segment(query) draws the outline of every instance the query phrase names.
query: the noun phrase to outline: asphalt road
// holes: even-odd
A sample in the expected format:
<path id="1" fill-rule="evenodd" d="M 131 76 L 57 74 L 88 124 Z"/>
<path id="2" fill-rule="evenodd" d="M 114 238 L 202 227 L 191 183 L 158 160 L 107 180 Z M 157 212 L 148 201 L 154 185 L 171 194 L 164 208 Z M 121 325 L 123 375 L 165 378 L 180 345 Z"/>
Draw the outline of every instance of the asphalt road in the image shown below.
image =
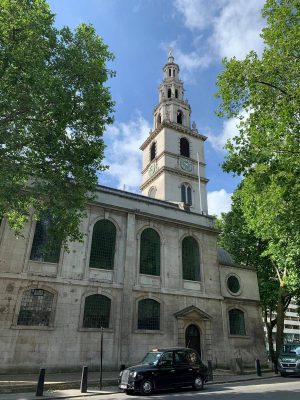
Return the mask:
<path id="1" fill-rule="evenodd" d="M 165 400 L 169 400 L 173 399 L 178 400 L 197 400 L 281 400 L 300 400 L 300 377 L 295 377 L 281 378 L 276 378 L 242 382 L 240 383 L 232 383 L 211 385 L 207 385 L 203 391 L 194 392 L 194 391 L 186 389 L 178 391 L 169 391 L 157 393 L 150 396 L 127 395 L 122 393 L 108 395 L 94 396 L 90 397 L 90 399 L 97 400 L 137 400 L 142 399 Z"/>

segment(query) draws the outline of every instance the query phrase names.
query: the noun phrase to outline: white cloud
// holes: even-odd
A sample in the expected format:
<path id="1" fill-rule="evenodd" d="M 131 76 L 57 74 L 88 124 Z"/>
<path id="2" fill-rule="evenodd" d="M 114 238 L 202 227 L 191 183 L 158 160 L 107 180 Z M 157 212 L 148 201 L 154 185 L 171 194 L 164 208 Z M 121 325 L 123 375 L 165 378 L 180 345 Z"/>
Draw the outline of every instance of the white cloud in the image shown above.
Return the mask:
<path id="1" fill-rule="evenodd" d="M 265 0 L 216 0 L 209 2 L 205 0 L 176 0 L 174 4 L 175 10 L 183 17 L 184 25 L 190 30 L 195 37 L 191 44 L 194 45 L 194 50 L 188 52 L 180 50 L 178 43 L 172 42 L 176 44 L 175 58 L 181 66 L 182 61 L 186 72 L 188 72 L 192 74 L 195 70 L 208 67 L 213 60 L 219 60 L 225 56 L 229 58 L 234 57 L 241 59 L 252 49 L 261 55 L 263 47 L 263 42 L 260 37 L 260 33 L 264 23 L 260 13 Z M 200 41 L 201 45 L 199 47 L 199 31 L 206 34 Z"/>
<path id="2" fill-rule="evenodd" d="M 213 25 L 213 33 L 210 39 L 210 43 L 215 49 L 218 56 L 222 58 L 226 56 L 227 58 L 235 57 L 239 59 L 244 58 L 249 51 L 254 50 L 259 54 L 262 52 L 263 46 L 263 42 L 260 36 L 260 33 L 263 26 L 263 21 L 260 12 L 265 0 L 253 0 L 249 1 L 243 0 L 236 0 L 225 3 L 227 5 L 223 7 L 219 15 L 215 19 Z"/>
<path id="3" fill-rule="evenodd" d="M 166 51 L 171 48 L 172 48 L 175 61 L 180 67 L 180 72 L 181 78 L 185 81 L 191 81 L 193 76 L 193 72 L 199 69 L 208 67 L 212 60 L 209 54 L 200 55 L 197 51 L 193 51 L 189 53 L 185 53 L 181 50 L 179 45 L 178 45 L 177 41 L 173 41 L 168 43 L 161 43 L 161 48 Z"/>
<path id="4" fill-rule="evenodd" d="M 226 189 L 219 189 L 221 190 L 217 191 L 208 192 L 208 210 L 210 215 L 215 215 L 220 216 L 222 212 L 226 212 L 230 211 L 231 207 L 231 199 L 232 193 L 229 193 L 224 190 Z"/>
<path id="5" fill-rule="evenodd" d="M 127 191 L 139 192 L 139 187 L 141 180 L 141 152 L 139 149 L 140 146 L 149 134 L 150 129 L 150 125 L 146 119 L 138 111 L 137 114 L 133 119 L 126 123 L 117 123 L 107 128 L 105 135 L 104 140 L 108 144 L 104 164 L 107 163 L 111 168 L 105 173 L 118 180 L 118 188 L 123 189 L 125 185 Z"/>
<path id="6" fill-rule="evenodd" d="M 249 115 L 249 112 L 244 111 L 240 114 L 240 118 L 230 118 L 229 120 L 225 120 L 223 123 L 223 127 L 221 133 L 217 135 L 211 132 L 209 128 L 205 130 L 204 130 L 208 138 L 209 142 L 216 151 L 225 151 L 224 147 L 227 141 L 238 135 L 239 135 L 239 131 L 238 127 L 241 121 L 242 117 L 244 121 Z"/>

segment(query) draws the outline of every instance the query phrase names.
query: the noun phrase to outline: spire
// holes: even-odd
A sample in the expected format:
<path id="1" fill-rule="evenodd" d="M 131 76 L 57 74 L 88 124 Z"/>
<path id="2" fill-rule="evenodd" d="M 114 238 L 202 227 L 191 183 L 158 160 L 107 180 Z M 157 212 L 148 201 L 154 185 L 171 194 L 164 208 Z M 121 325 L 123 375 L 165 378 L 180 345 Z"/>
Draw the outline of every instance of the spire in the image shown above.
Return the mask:
<path id="1" fill-rule="evenodd" d="M 168 63 L 174 63 L 173 49 L 171 48 L 169 49 L 168 58 Z"/>

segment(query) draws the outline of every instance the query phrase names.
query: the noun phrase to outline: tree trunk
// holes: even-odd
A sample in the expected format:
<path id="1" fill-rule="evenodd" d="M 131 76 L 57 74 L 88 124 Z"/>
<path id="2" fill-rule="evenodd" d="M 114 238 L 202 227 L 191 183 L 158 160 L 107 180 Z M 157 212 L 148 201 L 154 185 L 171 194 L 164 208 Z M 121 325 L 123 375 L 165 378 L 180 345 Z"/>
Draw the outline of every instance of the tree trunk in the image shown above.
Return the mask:
<path id="1" fill-rule="evenodd" d="M 276 360 L 276 358 L 274 348 L 272 333 L 273 333 L 273 327 L 270 323 L 266 323 L 267 334 L 267 338 L 269 351 L 270 361 L 273 363 L 271 364 L 275 364 Z"/>
<path id="2" fill-rule="evenodd" d="M 285 308 L 285 304 L 286 290 L 284 286 L 280 286 L 278 294 L 277 315 L 277 323 L 276 344 L 276 363 L 281 350 L 283 346 L 284 340 L 284 324 Z"/>

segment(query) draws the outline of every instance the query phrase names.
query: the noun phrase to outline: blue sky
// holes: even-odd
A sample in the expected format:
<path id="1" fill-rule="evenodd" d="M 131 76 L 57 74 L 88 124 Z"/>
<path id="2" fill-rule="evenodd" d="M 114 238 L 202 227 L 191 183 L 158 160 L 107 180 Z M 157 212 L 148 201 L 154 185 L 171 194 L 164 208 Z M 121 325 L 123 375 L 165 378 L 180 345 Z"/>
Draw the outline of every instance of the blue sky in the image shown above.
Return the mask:
<path id="1" fill-rule="evenodd" d="M 107 147 L 105 161 L 111 168 L 100 175 L 100 184 L 128 190 L 138 192 L 141 179 L 141 167 L 142 155 L 139 147 L 149 133 L 153 123 L 152 112 L 154 107 L 158 102 L 158 86 L 162 78 L 162 68 L 166 61 L 168 49 L 172 46 L 175 59 L 181 70 L 180 75 L 185 84 L 185 94 L 192 108 L 192 118 L 196 123 L 199 131 L 209 137 L 205 144 L 206 175 L 209 179 L 208 190 L 208 205 L 210 214 L 217 214 L 230 209 L 230 196 L 238 183 L 238 179 L 229 174 L 223 172 L 220 166 L 225 154 L 222 148 L 227 138 L 232 137 L 236 131 L 236 120 L 220 120 L 215 114 L 218 102 L 214 95 L 216 91 L 215 81 L 222 68 L 221 58 L 234 56 L 241 59 L 251 50 L 261 53 L 263 44 L 259 35 L 264 23 L 260 14 L 264 1 L 260 0 L 49 0 L 51 8 L 56 15 L 56 23 L 59 28 L 66 24 L 72 28 L 83 22 L 92 23 L 116 57 L 110 67 L 116 71 L 117 76 L 108 82 L 116 104 L 115 120 L 114 125 L 108 128 L 104 138 Z"/>

